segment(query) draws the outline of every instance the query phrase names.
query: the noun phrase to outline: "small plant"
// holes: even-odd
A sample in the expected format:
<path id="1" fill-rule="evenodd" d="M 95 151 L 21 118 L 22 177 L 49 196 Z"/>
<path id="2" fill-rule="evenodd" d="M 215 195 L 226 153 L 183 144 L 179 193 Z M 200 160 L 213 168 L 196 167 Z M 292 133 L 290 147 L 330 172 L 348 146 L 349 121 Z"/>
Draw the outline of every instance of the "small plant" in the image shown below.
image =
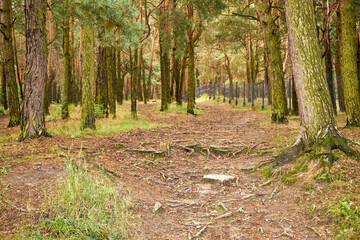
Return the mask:
<path id="1" fill-rule="evenodd" d="M 262 170 L 261 171 L 261 175 L 265 178 L 269 178 L 273 176 L 274 172 L 273 173 L 273 168 L 271 167 L 267 167 L 269 168 L 266 168 Z"/>
<path id="2" fill-rule="evenodd" d="M 44 212 L 45 218 L 44 223 L 45 231 L 55 238 L 68 239 L 127 239 L 134 233 L 132 224 L 129 221 L 130 214 L 128 210 L 130 203 L 128 197 L 121 196 L 118 189 L 112 181 L 105 176 L 97 172 L 92 172 L 88 170 L 85 162 L 78 161 L 74 162 L 70 160 L 67 164 L 66 168 L 67 174 L 59 183 L 59 189 L 48 205 L 48 211 Z"/>
<path id="3" fill-rule="evenodd" d="M 360 211 L 356 205 L 347 197 L 346 199 L 343 199 L 339 201 L 336 205 L 329 210 L 331 212 L 334 214 L 337 220 L 337 225 L 338 223 L 337 230 L 338 236 L 341 237 L 348 239 L 359 239 L 360 237 Z"/>
<path id="4" fill-rule="evenodd" d="M 5 114 L 5 110 L 1 105 L 0 107 L 0 116 L 6 115 Z"/>

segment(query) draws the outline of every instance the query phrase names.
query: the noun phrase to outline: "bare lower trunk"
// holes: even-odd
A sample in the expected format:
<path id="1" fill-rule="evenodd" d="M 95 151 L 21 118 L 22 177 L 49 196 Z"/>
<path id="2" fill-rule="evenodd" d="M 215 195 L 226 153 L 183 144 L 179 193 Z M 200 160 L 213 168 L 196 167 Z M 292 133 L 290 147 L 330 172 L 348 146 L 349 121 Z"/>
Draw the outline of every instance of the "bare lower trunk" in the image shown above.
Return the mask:
<path id="1" fill-rule="evenodd" d="M 344 96 L 343 77 L 342 70 L 342 52 L 341 27 L 341 18 L 340 9 L 338 9 L 337 12 L 336 32 L 335 53 L 335 67 L 336 79 L 338 96 L 339 108 L 340 111 L 344 112 L 346 111 L 345 107 Z"/>
<path id="2" fill-rule="evenodd" d="M 47 67 L 47 47 L 46 24 L 46 0 L 25 0 L 25 11 L 26 33 L 26 65 L 24 91 L 24 99 L 22 111 L 21 126 L 21 132 L 19 140 L 47 135 L 45 124 L 44 109 L 44 103 L 45 83 Z"/>

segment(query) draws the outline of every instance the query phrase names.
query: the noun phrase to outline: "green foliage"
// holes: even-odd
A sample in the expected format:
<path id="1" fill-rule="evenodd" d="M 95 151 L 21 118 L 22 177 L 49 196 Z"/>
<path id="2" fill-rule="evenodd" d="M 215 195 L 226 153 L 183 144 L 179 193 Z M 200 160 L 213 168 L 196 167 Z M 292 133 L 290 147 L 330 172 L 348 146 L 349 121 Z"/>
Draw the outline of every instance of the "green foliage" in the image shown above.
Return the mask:
<path id="1" fill-rule="evenodd" d="M 274 174 L 273 168 L 271 167 L 267 167 L 269 168 L 265 168 L 260 171 L 262 176 L 265 178 L 269 178 L 273 176 Z"/>
<path id="2" fill-rule="evenodd" d="M 5 110 L 1 105 L 0 107 L 0 116 L 6 115 L 5 114 Z"/>
<path id="3" fill-rule="evenodd" d="M 329 211 L 333 213 L 336 218 L 338 224 L 337 229 L 338 237 L 341 237 L 341 239 L 359 239 L 360 237 L 360 212 L 357 206 L 347 197 L 346 199 L 343 199 L 339 201 L 336 205 L 329 210 Z"/>
<path id="4" fill-rule="evenodd" d="M 130 214 L 127 210 L 130 204 L 129 198 L 121 195 L 119 190 L 113 182 L 105 176 L 99 173 L 88 170 L 86 163 L 78 161 L 74 162 L 70 160 L 67 164 L 66 169 L 66 176 L 59 181 L 58 188 L 59 188 L 54 197 L 49 204 L 49 212 L 45 214 L 46 218 L 44 223 L 51 236 L 63 239 L 128 239 L 130 235 L 134 233 L 132 224 L 130 222 Z"/>

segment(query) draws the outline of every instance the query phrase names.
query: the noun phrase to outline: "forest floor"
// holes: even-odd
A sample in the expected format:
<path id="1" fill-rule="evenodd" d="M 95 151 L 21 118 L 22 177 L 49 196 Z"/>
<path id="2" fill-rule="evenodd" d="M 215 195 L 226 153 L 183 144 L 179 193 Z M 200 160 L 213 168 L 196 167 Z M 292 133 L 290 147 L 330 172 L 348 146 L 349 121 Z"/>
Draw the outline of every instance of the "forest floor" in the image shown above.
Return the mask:
<path id="1" fill-rule="evenodd" d="M 20 143 L 15 140 L 19 128 L 6 129 L 7 117 L 0 117 L 0 238 L 12 236 L 25 225 L 36 225 L 39 221 L 41 206 L 63 171 L 67 157 L 75 157 L 82 154 L 87 161 L 95 163 L 119 176 L 115 178 L 130 194 L 133 214 L 137 222 L 137 230 L 142 239 L 333 239 L 336 229 L 335 216 L 327 210 L 349 195 L 353 201 L 359 200 L 359 163 L 345 157 L 341 158 L 333 168 L 337 175 L 330 181 L 315 180 L 304 173 L 295 177 L 290 181 L 283 181 L 279 178 L 264 178 L 271 170 L 264 167 L 260 170 L 252 169 L 273 158 L 281 148 L 289 145 L 296 139 L 299 129 L 299 117 L 290 117 L 287 125 L 270 125 L 270 118 L 266 112 L 233 108 L 225 105 L 205 102 L 196 104 L 204 113 L 196 116 L 173 112 L 160 112 L 156 110 L 158 103 L 152 102 L 146 105 L 139 104 L 138 111 L 149 122 L 158 124 L 157 128 L 132 130 L 106 136 L 82 136 L 74 138 L 55 134 L 52 138 L 44 138 L 29 140 Z M 209 174 L 224 174 L 237 177 L 235 181 L 221 183 L 204 181 L 203 176 Z M 360 130 L 342 129 L 343 134 L 352 139 L 360 140 Z M 162 207 L 154 214 L 153 209 L 157 201 Z M 341 117 L 339 125 L 345 120 Z"/>

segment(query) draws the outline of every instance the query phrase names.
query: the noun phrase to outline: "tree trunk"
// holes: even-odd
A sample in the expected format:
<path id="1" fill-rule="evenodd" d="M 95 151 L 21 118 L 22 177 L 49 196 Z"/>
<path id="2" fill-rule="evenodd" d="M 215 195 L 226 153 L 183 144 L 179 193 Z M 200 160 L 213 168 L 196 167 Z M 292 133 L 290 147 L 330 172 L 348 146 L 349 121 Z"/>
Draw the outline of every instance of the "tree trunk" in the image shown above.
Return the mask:
<path id="1" fill-rule="evenodd" d="M 93 29 L 86 27 L 82 28 L 82 37 L 83 54 L 82 75 L 82 100 L 81 123 L 81 129 L 83 130 L 87 128 L 94 129 L 96 128 L 95 123 L 95 110 L 94 87 L 94 82 L 95 78 L 94 73 L 94 61 L 95 57 L 94 48 L 94 33 Z"/>
<path id="2" fill-rule="evenodd" d="M 1 101 L 3 102 L 1 102 L 5 110 L 9 109 L 8 108 L 7 97 L 6 85 L 6 81 L 5 74 L 4 65 L 2 65 L 0 66 L 1 68 L 1 74 L 0 72 L 1 76 Z"/>
<path id="3" fill-rule="evenodd" d="M 21 132 L 19 140 L 47 135 L 45 124 L 44 109 L 44 103 L 45 83 L 47 67 L 47 46 L 46 23 L 46 0 L 25 0 L 25 14 L 26 36 L 26 66 L 24 88 L 24 98 L 22 110 L 21 125 Z"/>
<path id="4" fill-rule="evenodd" d="M 299 114 L 298 99 L 297 101 L 296 88 L 294 78 L 293 76 L 292 79 L 292 87 L 293 85 L 292 90 L 292 115 L 294 115 L 298 116 Z"/>
<path id="5" fill-rule="evenodd" d="M 136 81 L 137 75 L 137 58 L 138 56 L 137 47 L 135 47 L 134 54 L 134 59 L 132 58 L 131 47 L 130 50 L 130 59 L 131 77 L 131 113 L 132 119 L 137 120 L 137 100 L 136 91 L 137 79 Z"/>
<path id="6" fill-rule="evenodd" d="M 295 0 L 286 0 L 286 13 L 287 23 L 290 45 L 290 52 L 292 61 L 292 65 L 301 119 L 301 131 L 297 143 L 300 143 L 306 147 L 309 147 L 324 140 L 325 138 L 339 135 L 337 129 L 330 95 L 326 79 L 326 75 L 324 65 L 322 61 L 320 46 L 314 39 L 317 39 L 316 22 L 314 12 L 313 0 L 305 0 L 301 1 Z"/>
<path id="7" fill-rule="evenodd" d="M 194 114 L 195 100 L 194 102 L 195 96 L 195 56 L 193 39 L 193 35 L 189 34 L 188 36 L 189 40 L 189 46 L 188 44 L 189 49 L 188 56 L 188 96 L 187 113 Z"/>
<path id="8" fill-rule="evenodd" d="M 96 80 L 96 103 L 101 106 L 102 113 L 103 117 L 108 117 L 109 113 L 108 108 L 108 85 L 106 67 L 107 63 L 106 58 L 106 52 L 104 48 L 105 47 L 99 46 L 98 49 L 97 73 Z M 101 40 L 101 35 L 100 38 Z"/>
<path id="9" fill-rule="evenodd" d="M 124 104 L 123 103 L 124 95 L 123 96 L 124 82 L 124 78 L 122 68 L 121 48 L 117 48 L 117 77 L 118 87 L 117 92 L 118 90 L 117 96 L 117 100 L 120 105 Z"/>
<path id="10" fill-rule="evenodd" d="M 288 113 L 284 81 L 280 48 L 280 43 L 279 34 L 276 26 L 274 20 L 275 20 L 271 14 L 271 9 L 268 0 L 255 0 L 255 6 L 257 14 L 260 19 L 264 42 L 267 55 L 268 64 L 269 68 L 269 75 L 271 83 L 272 91 L 272 122 L 279 123 L 287 123 L 286 114 Z"/>
<path id="11" fill-rule="evenodd" d="M 150 62 L 149 66 L 148 79 L 148 96 L 150 100 L 151 94 L 151 79 L 153 67 L 153 61 L 155 48 L 156 44 L 156 40 L 158 33 L 159 32 L 155 30 L 154 34 L 153 35 L 151 49 Z"/>
<path id="12" fill-rule="evenodd" d="M 142 70 L 143 66 L 142 59 L 142 47 L 139 47 L 138 50 L 138 54 L 137 73 L 136 71 L 137 77 L 136 76 L 137 82 L 137 98 L 139 101 L 143 101 L 142 86 L 141 82 L 142 78 Z"/>
<path id="13" fill-rule="evenodd" d="M 110 114 L 114 118 L 116 118 L 116 103 L 114 87 L 114 81 L 113 74 L 115 69 L 114 68 L 113 60 L 112 47 L 107 47 L 105 48 L 106 56 L 106 65 L 108 89 L 108 98 Z"/>
<path id="14" fill-rule="evenodd" d="M 341 34 L 342 36 L 341 29 L 341 17 L 340 10 L 338 7 L 336 14 L 337 14 L 336 31 L 335 53 L 335 68 L 337 87 L 338 97 L 339 107 L 340 111 L 344 112 L 346 111 L 345 107 L 344 94 L 343 77 L 342 70 L 342 39 Z"/>
<path id="15" fill-rule="evenodd" d="M 20 106 L 18 92 L 18 88 L 16 80 L 15 70 L 14 65 L 14 53 L 13 46 L 12 27 L 13 20 L 11 14 L 11 0 L 2 0 L 2 6 L 1 17 L 2 21 L 1 30 L 3 34 L 4 40 L 3 55 L 3 59 L 4 77 L 6 80 L 6 84 L 7 88 L 9 113 L 10 120 L 9 121 L 8 127 L 13 127 L 19 125 L 21 117 L 20 114 Z"/>
<path id="16" fill-rule="evenodd" d="M 68 0 L 63 0 L 64 11 L 63 16 L 63 25 L 62 23 L 63 31 L 63 43 L 64 65 L 64 77 L 63 82 L 61 99 L 62 105 L 62 112 L 61 116 L 63 120 L 69 117 L 69 110 L 68 106 L 69 102 L 68 96 L 69 98 L 69 93 L 70 85 L 69 85 L 71 77 L 70 55 L 69 51 L 70 49 L 70 18 L 68 14 Z"/>
<path id="17" fill-rule="evenodd" d="M 142 61 L 141 59 L 142 65 L 142 69 L 141 67 L 142 72 L 141 76 L 142 78 L 142 82 L 143 98 L 144 104 L 147 104 L 148 97 L 147 94 L 146 82 L 145 77 L 145 67 L 144 62 L 145 64 L 143 54 L 141 54 Z"/>
<path id="18" fill-rule="evenodd" d="M 360 126 L 360 101 L 358 80 L 357 71 L 357 51 L 356 32 L 356 28 L 354 6 L 354 0 L 341 0 L 340 5 L 340 10 L 341 16 L 347 16 L 345 17 L 341 17 L 342 37 L 342 68 L 344 87 L 344 97 L 346 110 L 347 120 L 347 126 Z"/>
<path id="19" fill-rule="evenodd" d="M 337 114 L 337 111 L 336 98 L 334 86 L 333 69 L 332 56 L 330 40 L 330 29 L 328 21 L 328 0 L 322 0 L 323 21 L 324 41 L 324 56 L 325 62 L 326 76 L 327 80 L 333 107 L 334 109 L 334 113 Z"/>

